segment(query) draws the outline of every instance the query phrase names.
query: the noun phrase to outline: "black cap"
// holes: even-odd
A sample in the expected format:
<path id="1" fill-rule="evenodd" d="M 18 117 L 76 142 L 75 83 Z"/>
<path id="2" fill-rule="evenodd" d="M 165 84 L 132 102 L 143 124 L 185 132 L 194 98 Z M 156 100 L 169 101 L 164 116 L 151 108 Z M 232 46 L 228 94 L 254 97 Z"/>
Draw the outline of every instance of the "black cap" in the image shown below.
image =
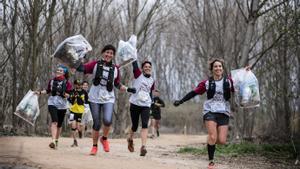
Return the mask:
<path id="1" fill-rule="evenodd" d="M 74 85 L 81 85 L 83 83 L 81 81 L 77 79 L 78 80 L 74 80 Z"/>

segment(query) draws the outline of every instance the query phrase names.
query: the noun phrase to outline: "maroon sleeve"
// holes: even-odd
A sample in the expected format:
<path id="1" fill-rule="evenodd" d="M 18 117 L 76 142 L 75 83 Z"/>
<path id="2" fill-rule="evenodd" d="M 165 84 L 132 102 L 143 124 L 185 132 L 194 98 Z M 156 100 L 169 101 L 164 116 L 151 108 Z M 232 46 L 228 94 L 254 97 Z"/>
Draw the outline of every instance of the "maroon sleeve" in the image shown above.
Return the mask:
<path id="1" fill-rule="evenodd" d="M 72 89 L 72 85 L 68 80 L 66 83 L 66 93 L 70 93 Z"/>
<path id="2" fill-rule="evenodd" d="M 231 76 L 228 77 L 228 78 L 230 82 L 231 88 L 231 92 L 234 92 L 234 88 L 233 81 Z"/>
<path id="3" fill-rule="evenodd" d="M 84 67 L 84 74 L 92 74 L 93 72 L 94 67 L 97 63 L 97 60 L 96 60 L 89 62 L 83 65 Z"/>
<path id="4" fill-rule="evenodd" d="M 47 92 L 48 95 L 51 91 L 51 83 L 52 79 L 50 80 L 49 80 L 46 92 Z"/>
<path id="5" fill-rule="evenodd" d="M 137 79 L 142 73 L 140 69 L 138 68 L 139 69 L 135 69 L 134 72 L 134 78 Z"/>
<path id="6" fill-rule="evenodd" d="M 115 86 L 119 86 L 120 85 L 120 81 L 121 77 L 120 79 L 120 73 L 119 66 L 118 65 L 114 66 L 117 68 L 117 76 L 114 80 L 114 84 Z"/>
<path id="7" fill-rule="evenodd" d="M 203 82 L 202 80 L 194 90 L 194 92 L 201 95 L 206 92 L 206 88 L 205 84 L 207 80 L 204 80 Z"/>
<path id="8" fill-rule="evenodd" d="M 152 92 L 155 88 L 155 81 L 151 87 L 151 90 Z"/>
<path id="9" fill-rule="evenodd" d="M 134 78 L 137 79 L 142 73 L 139 67 L 138 68 L 138 64 L 137 61 L 133 61 L 135 62 L 132 62 L 133 70 Z"/>

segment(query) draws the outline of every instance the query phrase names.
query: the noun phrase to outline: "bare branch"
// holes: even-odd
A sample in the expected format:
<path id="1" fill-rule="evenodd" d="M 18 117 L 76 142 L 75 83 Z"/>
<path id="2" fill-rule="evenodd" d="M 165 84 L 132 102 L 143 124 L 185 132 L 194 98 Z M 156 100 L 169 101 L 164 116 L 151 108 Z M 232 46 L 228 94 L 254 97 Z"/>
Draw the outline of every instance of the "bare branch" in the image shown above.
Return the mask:
<path id="1" fill-rule="evenodd" d="M 257 16 L 261 16 L 276 8 L 282 5 L 284 3 L 289 1 L 287 0 L 283 0 L 283 1 L 273 6 L 268 9 L 264 10 L 266 11 L 258 12 Z"/>
<path id="2" fill-rule="evenodd" d="M 235 0 L 240 11 L 242 15 L 246 22 L 248 22 L 248 19 L 245 14 L 242 8 L 241 7 L 239 0 Z"/>

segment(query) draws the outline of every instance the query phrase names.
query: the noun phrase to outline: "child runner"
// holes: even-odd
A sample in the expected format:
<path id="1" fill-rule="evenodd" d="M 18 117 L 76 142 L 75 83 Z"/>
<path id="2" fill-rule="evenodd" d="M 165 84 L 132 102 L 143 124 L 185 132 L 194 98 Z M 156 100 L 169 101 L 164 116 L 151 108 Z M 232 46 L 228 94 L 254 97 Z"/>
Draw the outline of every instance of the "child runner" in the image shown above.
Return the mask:
<path id="1" fill-rule="evenodd" d="M 85 108 L 85 111 L 83 115 L 81 125 L 82 129 L 85 129 L 81 131 L 84 132 L 81 135 L 85 135 L 86 130 L 87 132 L 87 127 L 90 121 L 90 118 L 92 118 L 91 115 L 89 104 L 90 103 L 86 103 L 84 104 Z M 83 81 L 82 84 L 82 89 L 86 91 L 88 94 L 89 90 L 89 85 L 88 81 Z M 80 133 L 79 132 L 79 136 L 80 138 Z"/>
<path id="2" fill-rule="evenodd" d="M 82 130 L 81 126 L 82 116 L 85 110 L 84 104 L 87 104 L 88 102 L 88 95 L 86 91 L 82 89 L 82 85 L 80 81 L 81 80 L 75 80 L 74 83 L 75 88 L 71 91 L 69 99 L 68 99 L 71 104 L 70 111 L 70 120 L 72 123 L 71 127 L 72 131 L 72 136 L 74 140 L 72 145 L 70 146 L 75 147 L 79 146 L 78 145 L 78 143 L 76 139 L 76 129 L 80 134 Z"/>

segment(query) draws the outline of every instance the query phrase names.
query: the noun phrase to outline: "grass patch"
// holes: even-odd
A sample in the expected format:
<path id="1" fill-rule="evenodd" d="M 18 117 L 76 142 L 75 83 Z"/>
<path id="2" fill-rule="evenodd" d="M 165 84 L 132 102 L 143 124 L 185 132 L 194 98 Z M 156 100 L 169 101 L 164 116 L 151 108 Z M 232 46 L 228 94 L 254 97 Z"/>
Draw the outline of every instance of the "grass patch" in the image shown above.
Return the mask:
<path id="1" fill-rule="evenodd" d="M 290 159 L 294 158 L 295 153 L 292 145 L 290 144 L 259 144 L 245 143 L 242 143 L 238 144 L 216 145 L 216 151 L 215 155 L 218 156 L 229 156 L 227 155 L 234 157 L 248 155 L 255 155 L 264 156 L 268 158 Z M 186 147 L 182 148 L 177 152 L 180 153 L 185 153 L 197 155 L 205 155 L 207 154 L 207 150 L 206 146 L 201 148 L 190 147 Z"/>

